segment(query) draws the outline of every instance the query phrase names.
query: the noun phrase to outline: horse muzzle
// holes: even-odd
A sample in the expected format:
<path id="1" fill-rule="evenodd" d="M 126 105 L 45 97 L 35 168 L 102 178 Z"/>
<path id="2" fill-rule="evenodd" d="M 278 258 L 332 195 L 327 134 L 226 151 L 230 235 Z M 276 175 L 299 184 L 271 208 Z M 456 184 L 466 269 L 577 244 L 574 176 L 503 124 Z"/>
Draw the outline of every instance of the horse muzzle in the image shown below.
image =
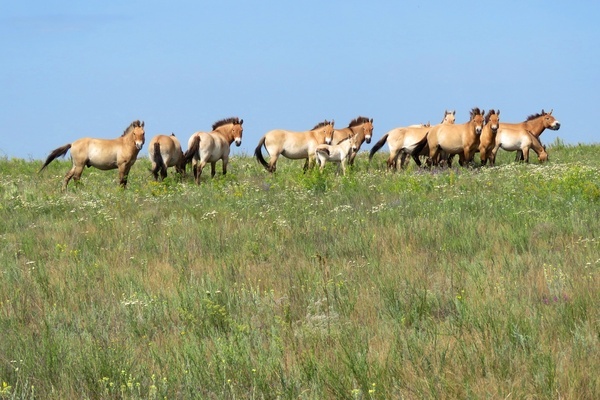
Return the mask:
<path id="1" fill-rule="evenodd" d="M 235 141 L 236 147 L 239 147 L 241 145 L 242 141 L 242 139 L 240 138 L 236 138 Z"/>
<path id="2" fill-rule="evenodd" d="M 329 138 L 329 137 L 325 139 L 325 142 L 327 145 L 331 145 L 332 141 L 332 138 Z"/>
<path id="3" fill-rule="evenodd" d="M 136 140 L 135 145 L 138 150 L 141 150 L 143 146 L 144 142 L 137 142 Z"/>
<path id="4" fill-rule="evenodd" d="M 555 130 L 559 130 L 561 125 L 560 122 L 556 121 L 550 128 L 550 129 Z"/>
<path id="5" fill-rule="evenodd" d="M 369 135 L 365 137 L 365 140 L 367 144 L 370 144 L 371 140 L 371 136 Z"/>

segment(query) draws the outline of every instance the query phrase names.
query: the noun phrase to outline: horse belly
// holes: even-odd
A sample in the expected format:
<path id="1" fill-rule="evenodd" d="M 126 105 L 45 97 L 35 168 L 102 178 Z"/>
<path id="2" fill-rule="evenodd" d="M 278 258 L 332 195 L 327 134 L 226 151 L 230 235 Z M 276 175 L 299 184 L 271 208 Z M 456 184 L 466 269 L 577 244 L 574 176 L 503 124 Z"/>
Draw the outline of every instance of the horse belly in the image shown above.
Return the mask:
<path id="1" fill-rule="evenodd" d="M 118 161 L 117 152 L 110 148 L 103 148 L 90 144 L 88 148 L 87 155 L 86 166 L 90 167 L 91 166 L 101 170 L 109 170 L 113 169 L 118 168 Z"/>

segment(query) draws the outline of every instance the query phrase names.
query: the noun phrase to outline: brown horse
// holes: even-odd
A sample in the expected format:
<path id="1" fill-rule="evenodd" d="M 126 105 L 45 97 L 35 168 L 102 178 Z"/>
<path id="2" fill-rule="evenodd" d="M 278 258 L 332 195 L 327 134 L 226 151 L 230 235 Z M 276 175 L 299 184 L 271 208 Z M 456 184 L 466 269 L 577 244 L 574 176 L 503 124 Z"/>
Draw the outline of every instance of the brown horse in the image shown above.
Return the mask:
<path id="1" fill-rule="evenodd" d="M 494 109 L 490 109 L 485 117 L 485 125 L 480 136 L 480 140 L 479 149 L 481 165 L 485 165 L 488 159 L 490 154 L 496 143 L 495 142 L 497 132 L 499 128 L 500 124 L 499 120 L 500 110 L 496 111 Z"/>
<path id="2" fill-rule="evenodd" d="M 155 180 L 159 179 L 159 173 L 162 181 L 167 175 L 167 167 L 175 167 L 177 173 L 182 175 L 185 174 L 185 167 L 191 160 L 194 154 L 194 150 L 188 151 L 184 154 L 179 141 L 173 133 L 169 136 L 165 135 L 158 135 L 152 138 L 149 144 L 149 158 L 152 164 L 151 171 Z"/>
<path id="3" fill-rule="evenodd" d="M 504 128 L 520 129 L 523 131 L 527 131 L 537 138 L 542 134 L 545 129 L 556 130 L 560 129 L 561 124 L 552 114 L 553 110 L 547 113 L 542 109 L 541 113 L 534 114 L 527 117 L 526 121 L 519 123 L 500 123 L 500 131 Z M 521 161 L 524 159 L 522 154 L 519 149 L 517 152 L 516 161 Z"/>
<path id="4" fill-rule="evenodd" d="M 387 133 L 374 145 L 369 154 L 369 162 L 376 152 L 387 142 L 390 149 L 390 155 L 387 162 L 388 168 L 396 170 L 398 169 L 397 159 L 402 154 L 400 167 L 404 168 L 406 158 L 409 154 L 418 166 L 423 165 L 419 159 L 419 155 L 429 155 L 426 136 L 431 124 L 427 124 L 419 124 L 393 129 Z M 441 124 L 454 124 L 455 120 L 455 111 L 450 112 L 446 110 Z"/>
<path id="5" fill-rule="evenodd" d="M 353 135 L 356 148 L 351 154 L 348 159 L 349 165 L 353 165 L 355 157 L 361 146 L 365 140 L 368 145 L 371 141 L 373 130 L 373 120 L 374 119 L 360 116 L 349 123 L 348 127 L 340 129 L 335 129 L 333 135 L 332 145 L 337 144 L 349 137 Z"/>
<path id="6" fill-rule="evenodd" d="M 217 161 L 222 160 L 222 173 L 226 176 L 231 144 L 235 141 L 236 146 L 240 146 L 242 141 L 243 127 L 242 128 L 243 120 L 236 117 L 232 117 L 215 122 L 212 126 L 212 132 L 196 132 L 189 138 L 188 145 L 188 155 L 192 160 L 192 166 L 195 182 L 199 184 L 203 168 L 207 163 L 211 163 L 211 177 L 214 177 L 216 173 L 216 165 Z"/>
<path id="7" fill-rule="evenodd" d="M 72 167 L 65 177 L 62 186 L 63 190 L 66 190 L 68 183 L 73 178 L 77 183 L 81 177 L 84 167 L 93 167 L 103 170 L 119 169 L 119 182 L 122 187 L 126 187 L 129 171 L 136 160 L 137 156 L 145 141 L 144 121 L 135 120 L 125 130 L 121 137 L 113 139 L 82 138 L 54 150 L 50 153 L 39 172 L 45 169 L 52 161 L 58 157 L 64 156 L 70 149 L 72 162 Z"/>
<path id="8" fill-rule="evenodd" d="M 460 158 L 460 165 L 464 165 L 472 160 L 473 156 L 479 145 L 479 137 L 484 125 L 484 112 L 476 107 L 471 110 L 469 122 L 461 124 L 440 124 L 430 129 L 427 135 L 427 140 L 429 148 L 429 161 L 434 165 L 439 165 L 439 155 L 442 150 L 448 155 L 459 154 Z"/>
<path id="9" fill-rule="evenodd" d="M 254 153 L 258 161 L 264 166 L 266 170 L 272 173 L 276 171 L 276 164 L 280 155 L 290 159 L 305 159 L 304 172 L 312 165 L 316 147 L 320 144 L 330 144 L 333 138 L 334 126 L 334 121 L 329 121 L 325 120 L 315 126 L 312 130 L 299 132 L 279 129 L 268 131 L 259 141 Z M 270 156 L 268 164 L 262 154 L 262 149 L 263 145 Z"/>
<path id="10" fill-rule="evenodd" d="M 496 133 L 495 145 L 491 152 L 489 157 L 490 165 L 494 167 L 497 151 L 501 148 L 506 151 L 521 151 L 524 157 L 524 161 L 528 163 L 529 161 L 529 149 L 533 149 L 538 156 L 539 163 L 542 163 L 548 160 L 548 155 L 544 147 L 536 136 L 530 131 L 519 128 L 512 128 L 504 127 Z"/>

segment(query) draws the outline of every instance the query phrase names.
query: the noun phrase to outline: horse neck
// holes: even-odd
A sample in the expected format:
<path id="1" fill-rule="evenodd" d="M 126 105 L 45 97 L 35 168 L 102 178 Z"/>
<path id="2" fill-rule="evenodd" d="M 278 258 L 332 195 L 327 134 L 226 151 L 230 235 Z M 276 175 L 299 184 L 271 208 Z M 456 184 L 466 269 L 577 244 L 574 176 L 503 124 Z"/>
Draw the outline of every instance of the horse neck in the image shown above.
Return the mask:
<path id="1" fill-rule="evenodd" d="M 354 136 L 354 140 L 358 145 L 358 143 L 362 144 L 363 143 L 365 139 L 364 124 L 360 124 L 352 127 L 353 128 L 349 128 Z"/>
<path id="2" fill-rule="evenodd" d="M 543 122 L 543 116 L 525 122 L 525 126 L 527 130 L 531 132 L 532 135 L 536 137 L 536 138 L 540 136 L 541 134 L 545 129 Z"/>
<path id="3" fill-rule="evenodd" d="M 211 133 L 219 135 L 221 136 L 231 145 L 235 139 L 235 138 L 232 132 L 231 125 L 232 124 L 228 124 L 218 128 Z"/>

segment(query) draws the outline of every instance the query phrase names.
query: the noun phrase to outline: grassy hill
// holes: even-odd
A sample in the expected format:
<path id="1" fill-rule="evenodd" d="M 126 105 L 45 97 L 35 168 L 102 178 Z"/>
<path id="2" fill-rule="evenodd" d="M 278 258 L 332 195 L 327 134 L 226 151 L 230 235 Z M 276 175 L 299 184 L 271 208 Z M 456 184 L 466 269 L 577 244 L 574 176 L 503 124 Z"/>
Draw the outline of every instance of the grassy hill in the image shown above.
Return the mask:
<path id="1" fill-rule="evenodd" d="M 227 176 L 210 180 L 207 170 L 199 187 L 189 177 L 180 180 L 170 171 L 166 182 L 152 182 L 147 159 L 139 160 L 132 169 L 126 191 L 117 187 L 117 172 L 85 169 L 81 183 L 60 191 L 63 176 L 71 166 L 68 160 L 54 162 L 41 174 L 36 173 L 42 162 L 0 158 L 0 398 L 121 398 L 125 399 L 190 398 L 388 399 L 393 398 L 548 398 L 591 399 L 600 397 L 600 147 L 592 145 L 566 146 L 558 141 L 549 147 L 550 163 L 515 164 L 513 154 L 500 153 L 496 168 L 409 169 L 392 174 L 385 169 L 385 152 L 378 153 L 370 165 L 363 153 L 346 177 L 336 175 L 333 164 L 322 175 L 313 170 L 303 175 L 301 162 L 281 161 L 276 175 L 270 176 L 255 160 L 245 155 L 232 158 Z"/>

